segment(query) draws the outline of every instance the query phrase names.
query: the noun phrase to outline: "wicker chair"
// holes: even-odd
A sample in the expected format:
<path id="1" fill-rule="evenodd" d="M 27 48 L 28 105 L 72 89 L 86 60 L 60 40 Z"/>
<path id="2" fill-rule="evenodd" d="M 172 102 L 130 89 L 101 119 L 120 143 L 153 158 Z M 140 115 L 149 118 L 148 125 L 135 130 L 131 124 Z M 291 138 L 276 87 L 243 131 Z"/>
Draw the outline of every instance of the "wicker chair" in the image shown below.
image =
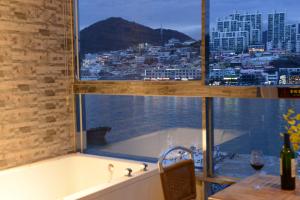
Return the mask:
<path id="1" fill-rule="evenodd" d="M 189 200 L 196 199 L 196 181 L 194 168 L 194 164 L 192 152 L 188 148 L 180 147 L 176 146 L 178 147 L 173 147 L 167 150 L 160 158 L 158 163 L 159 165 L 160 175 L 164 194 L 165 200 Z M 176 150 L 181 150 L 189 153 L 190 159 L 186 160 L 181 160 L 173 164 L 163 167 L 163 163 L 167 155 Z"/>

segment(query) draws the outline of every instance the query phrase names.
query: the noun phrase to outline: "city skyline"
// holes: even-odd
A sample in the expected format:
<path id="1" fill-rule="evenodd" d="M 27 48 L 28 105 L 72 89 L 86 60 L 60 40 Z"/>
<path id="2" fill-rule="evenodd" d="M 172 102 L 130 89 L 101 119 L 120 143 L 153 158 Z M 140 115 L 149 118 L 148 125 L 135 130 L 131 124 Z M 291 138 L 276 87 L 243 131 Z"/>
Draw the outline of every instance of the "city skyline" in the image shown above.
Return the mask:
<path id="1" fill-rule="evenodd" d="M 231 14 L 235 11 L 237 11 L 243 14 L 250 13 L 260 12 L 263 17 L 263 24 L 266 25 L 267 21 L 268 14 L 276 12 L 284 12 L 288 13 L 287 20 L 288 18 L 288 23 L 295 23 L 300 21 L 300 16 L 298 11 L 299 1 L 295 0 L 264 0 L 263 5 L 260 0 L 255 0 L 244 2 L 246 1 L 234 0 L 227 0 L 223 1 L 219 0 L 211 0 L 210 6 L 211 6 L 211 13 L 210 19 L 212 23 L 217 20 L 221 16 L 227 16 Z"/>
<path id="2" fill-rule="evenodd" d="M 300 22 L 291 25 L 287 19 L 287 12 L 275 12 L 267 14 L 267 29 L 263 29 L 263 21 L 265 19 L 261 12 L 245 13 L 239 13 L 237 11 L 227 16 L 220 17 L 211 28 L 211 39 L 210 44 L 212 51 L 228 51 L 228 50 L 240 53 L 243 52 L 247 52 L 249 47 L 252 48 L 263 50 L 263 49 L 272 50 L 276 49 L 285 50 L 289 52 L 300 52 Z M 264 39 L 263 31 L 267 31 L 267 34 Z"/>
<path id="3" fill-rule="evenodd" d="M 201 37 L 201 0 L 192 0 L 186 1 L 183 5 L 181 0 L 138 0 L 129 0 L 125 2 L 121 0 L 113 0 L 109 1 L 97 0 L 89 1 L 83 0 L 79 0 L 80 24 L 80 30 L 98 21 L 106 19 L 110 17 L 121 17 L 130 21 L 134 21 L 152 28 L 160 28 L 162 26 L 167 29 L 172 29 L 177 30 L 186 34 L 197 40 Z M 211 15 L 210 22 L 213 24 L 219 17 L 226 16 L 232 13 L 236 10 L 243 13 L 260 11 L 263 15 L 263 29 L 265 29 L 267 21 L 267 14 L 276 10 L 279 12 L 287 12 L 288 14 L 287 18 L 289 23 L 293 23 L 300 22 L 300 16 L 298 12 L 298 0 L 285 0 L 283 3 L 282 0 L 265 0 L 263 5 L 260 0 L 255 0 L 245 3 L 244 1 L 236 0 L 228 0 L 224 1 L 216 0 L 211 0 Z M 232 8 L 234 4 L 234 10 Z"/>

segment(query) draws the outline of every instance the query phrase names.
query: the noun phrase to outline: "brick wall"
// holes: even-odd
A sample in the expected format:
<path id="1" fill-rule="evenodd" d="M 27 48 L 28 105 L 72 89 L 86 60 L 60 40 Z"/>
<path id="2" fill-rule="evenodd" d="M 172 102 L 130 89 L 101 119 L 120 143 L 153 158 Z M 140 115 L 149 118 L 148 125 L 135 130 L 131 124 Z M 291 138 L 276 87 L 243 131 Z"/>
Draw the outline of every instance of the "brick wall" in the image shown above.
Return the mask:
<path id="1" fill-rule="evenodd" d="M 72 106 L 73 104 L 70 92 L 71 79 L 69 75 L 73 74 L 66 68 L 72 68 L 71 35 L 71 28 L 72 18 L 70 10 L 70 0 L 1 0 L 0 3 L 0 169 L 7 168 L 32 162 L 43 159 L 65 154 L 74 151 L 74 139 Z"/>

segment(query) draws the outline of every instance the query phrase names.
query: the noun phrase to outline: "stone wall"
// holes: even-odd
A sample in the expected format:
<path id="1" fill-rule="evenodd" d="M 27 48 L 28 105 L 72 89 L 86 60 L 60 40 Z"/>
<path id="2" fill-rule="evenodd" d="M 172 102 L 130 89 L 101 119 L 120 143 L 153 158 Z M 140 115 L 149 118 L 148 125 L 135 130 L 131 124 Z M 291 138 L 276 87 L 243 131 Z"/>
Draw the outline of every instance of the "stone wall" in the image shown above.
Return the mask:
<path id="1" fill-rule="evenodd" d="M 70 0 L 1 0 L 0 3 L 0 169 L 7 168 L 69 153 L 74 151 L 74 125 L 72 108 L 73 104 L 70 90 L 71 86 L 72 50 L 72 34 L 71 30 L 72 16 Z"/>

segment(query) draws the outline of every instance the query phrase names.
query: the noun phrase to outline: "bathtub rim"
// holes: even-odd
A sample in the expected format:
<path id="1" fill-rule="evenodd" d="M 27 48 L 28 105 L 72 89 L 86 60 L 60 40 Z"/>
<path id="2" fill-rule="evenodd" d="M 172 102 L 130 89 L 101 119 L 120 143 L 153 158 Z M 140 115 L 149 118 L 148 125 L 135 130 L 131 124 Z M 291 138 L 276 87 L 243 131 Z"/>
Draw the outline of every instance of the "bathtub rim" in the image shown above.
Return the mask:
<path id="1" fill-rule="evenodd" d="M 81 153 L 79 152 L 74 152 L 76 153 L 71 153 L 54 157 L 45 159 L 22 165 L 4 169 L 0 169 L 0 175 L 13 172 L 16 171 L 22 170 L 24 168 L 31 168 L 39 166 L 44 164 L 48 162 L 65 159 L 68 158 L 79 156 L 82 157 L 86 157 L 102 159 L 110 160 L 115 161 L 127 162 L 129 163 L 136 164 L 141 163 L 139 164 L 146 163 L 147 163 L 149 167 L 157 164 L 146 162 L 141 162 L 134 160 L 119 158 L 112 157 L 106 156 L 94 155 Z"/>
<path id="2" fill-rule="evenodd" d="M 158 170 L 157 165 L 153 163 L 143 162 L 132 160 L 110 157 L 95 155 L 86 154 L 78 152 L 72 153 L 42 160 L 27 164 L 15 167 L 0 170 L 0 175 L 8 175 L 12 173 L 17 173 L 24 170 L 31 169 L 35 168 L 50 162 L 59 161 L 64 159 L 68 159 L 74 157 L 82 157 L 98 159 L 110 161 L 123 162 L 130 164 L 134 164 L 135 165 L 144 163 L 148 163 L 148 170 L 144 172 L 145 171 L 136 171 L 138 172 L 133 171 L 132 177 L 127 177 L 125 176 L 114 179 L 111 183 L 101 184 L 86 188 L 80 191 L 68 195 L 63 197 L 64 200 L 79 199 L 85 197 L 93 199 L 93 196 L 97 197 L 105 195 L 114 191 L 128 186 L 142 180 L 150 178 L 159 174 Z M 123 183 L 126 182 L 126 184 Z"/>
<path id="3" fill-rule="evenodd" d="M 98 198 L 105 195 L 128 186 L 140 181 L 151 178 L 152 177 L 159 174 L 157 164 L 149 163 L 146 162 L 148 165 L 148 170 L 144 172 L 144 171 L 133 172 L 133 176 L 131 177 L 127 177 L 125 176 L 114 179 L 111 183 L 103 184 L 96 185 L 77 192 L 69 195 L 64 198 L 64 200 L 71 200 L 85 198 L 91 199 Z M 132 160 L 123 159 L 108 157 L 95 155 L 83 154 L 79 153 L 79 154 L 87 157 L 117 161 L 130 163 L 135 164 L 139 164 L 146 163 L 144 162 L 140 162 Z"/>

